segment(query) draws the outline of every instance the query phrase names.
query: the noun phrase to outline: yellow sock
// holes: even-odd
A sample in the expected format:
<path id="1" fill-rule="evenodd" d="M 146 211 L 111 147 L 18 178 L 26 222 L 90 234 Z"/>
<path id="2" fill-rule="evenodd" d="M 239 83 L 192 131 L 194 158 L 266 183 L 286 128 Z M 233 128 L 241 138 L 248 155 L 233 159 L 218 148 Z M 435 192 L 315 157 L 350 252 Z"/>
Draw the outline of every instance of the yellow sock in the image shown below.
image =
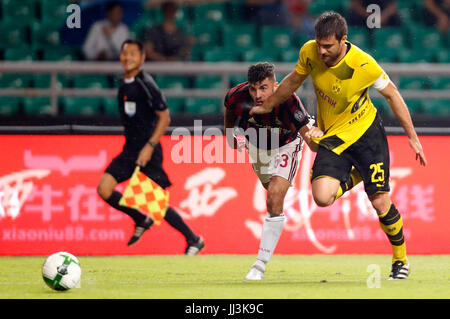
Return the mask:
<path id="1" fill-rule="evenodd" d="M 385 213 L 379 216 L 380 224 L 381 227 L 386 234 L 391 244 L 393 252 L 393 256 L 392 263 L 396 261 L 401 261 L 407 264 L 406 247 L 403 234 L 403 224 L 402 219 L 399 213 L 393 204 L 391 204 L 390 209 Z"/>
<path id="2" fill-rule="evenodd" d="M 340 198 L 345 192 L 351 189 L 363 180 L 359 172 L 354 168 L 352 168 L 349 177 L 346 182 L 342 182 L 340 185 L 336 195 L 336 199 Z"/>

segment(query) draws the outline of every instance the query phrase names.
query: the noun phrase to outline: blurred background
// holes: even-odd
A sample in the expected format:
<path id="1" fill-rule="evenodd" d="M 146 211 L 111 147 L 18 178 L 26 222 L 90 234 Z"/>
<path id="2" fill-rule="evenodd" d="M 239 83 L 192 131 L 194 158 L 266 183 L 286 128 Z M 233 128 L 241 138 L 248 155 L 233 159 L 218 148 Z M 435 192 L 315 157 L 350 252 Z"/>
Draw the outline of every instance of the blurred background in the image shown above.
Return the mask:
<path id="1" fill-rule="evenodd" d="M 115 95 L 122 69 L 117 61 L 121 42 L 130 36 L 144 41 L 147 58 L 145 69 L 151 73 L 167 98 L 172 117 L 172 127 L 193 125 L 193 119 L 203 119 L 206 126 L 222 126 L 223 98 L 229 88 L 246 80 L 247 66 L 256 61 L 270 61 L 276 64 L 278 81 L 294 68 L 300 48 L 305 41 L 314 38 L 314 19 L 324 11 L 334 10 L 346 17 L 349 28 L 349 41 L 374 56 L 401 91 L 420 134 L 446 134 L 450 123 L 450 48 L 449 22 L 450 0 L 399 0 L 395 1 L 287 0 L 177 1 L 167 3 L 152 0 L 88 1 L 41 0 L 0 0 L 0 127 L 3 132 L 51 131 L 120 133 L 120 123 Z M 382 115 L 390 134 L 401 132 L 387 102 L 373 89 L 370 97 Z M 315 114 L 315 98 L 310 80 L 297 92 L 311 114 Z M 380 28 L 368 28 L 366 22 L 370 14 L 366 9 L 369 4 L 378 4 L 380 9 Z"/>

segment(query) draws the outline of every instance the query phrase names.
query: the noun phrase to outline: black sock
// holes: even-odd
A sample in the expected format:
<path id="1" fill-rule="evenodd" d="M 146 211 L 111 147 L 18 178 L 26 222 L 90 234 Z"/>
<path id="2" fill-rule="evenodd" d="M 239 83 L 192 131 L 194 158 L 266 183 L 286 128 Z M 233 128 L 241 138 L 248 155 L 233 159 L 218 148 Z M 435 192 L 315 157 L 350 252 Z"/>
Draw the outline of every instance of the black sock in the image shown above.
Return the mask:
<path id="1" fill-rule="evenodd" d="M 170 206 L 167 210 L 164 218 L 170 225 L 183 234 L 186 239 L 188 243 L 197 242 L 198 238 L 193 232 L 186 224 L 180 215 L 171 207 Z"/>
<path id="2" fill-rule="evenodd" d="M 146 216 L 137 210 L 132 208 L 119 205 L 119 202 L 122 197 L 121 193 L 117 191 L 113 191 L 113 192 L 110 197 L 106 200 L 107 203 L 114 208 L 123 212 L 132 218 L 136 224 L 140 224 L 141 223 L 145 220 Z"/>

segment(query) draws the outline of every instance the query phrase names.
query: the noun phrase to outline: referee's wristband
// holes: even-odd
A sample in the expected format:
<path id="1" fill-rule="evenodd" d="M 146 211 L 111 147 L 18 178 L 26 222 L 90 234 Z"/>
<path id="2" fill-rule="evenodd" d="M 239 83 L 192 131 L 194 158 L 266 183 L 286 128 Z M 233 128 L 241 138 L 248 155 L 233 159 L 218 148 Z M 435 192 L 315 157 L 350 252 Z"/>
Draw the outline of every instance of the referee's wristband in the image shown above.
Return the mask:
<path id="1" fill-rule="evenodd" d="M 153 143 L 155 142 L 149 141 L 147 143 L 154 148 L 156 148 L 156 145 L 158 144 Z"/>

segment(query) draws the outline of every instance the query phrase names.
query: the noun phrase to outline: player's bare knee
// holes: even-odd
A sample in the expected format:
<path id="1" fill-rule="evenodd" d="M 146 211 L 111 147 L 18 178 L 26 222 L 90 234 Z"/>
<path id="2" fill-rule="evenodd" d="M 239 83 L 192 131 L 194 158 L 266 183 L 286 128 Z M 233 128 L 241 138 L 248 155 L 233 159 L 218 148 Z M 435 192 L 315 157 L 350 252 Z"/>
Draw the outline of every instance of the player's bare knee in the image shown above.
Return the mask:
<path id="1" fill-rule="evenodd" d="M 376 211 L 378 215 L 382 215 L 388 211 L 391 205 L 391 202 L 389 193 L 376 193 L 376 194 L 369 196 L 369 201 L 370 200 L 373 207 Z"/>
<path id="2" fill-rule="evenodd" d="M 329 206 L 334 203 L 335 197 L 336 195 L 333 196 L 333 194 L 327 193 L 322 193 L 316 192 L 318 193 L 313 192 L 313 198 L 316 204 L 320 207 L 325 207 Z"/>

